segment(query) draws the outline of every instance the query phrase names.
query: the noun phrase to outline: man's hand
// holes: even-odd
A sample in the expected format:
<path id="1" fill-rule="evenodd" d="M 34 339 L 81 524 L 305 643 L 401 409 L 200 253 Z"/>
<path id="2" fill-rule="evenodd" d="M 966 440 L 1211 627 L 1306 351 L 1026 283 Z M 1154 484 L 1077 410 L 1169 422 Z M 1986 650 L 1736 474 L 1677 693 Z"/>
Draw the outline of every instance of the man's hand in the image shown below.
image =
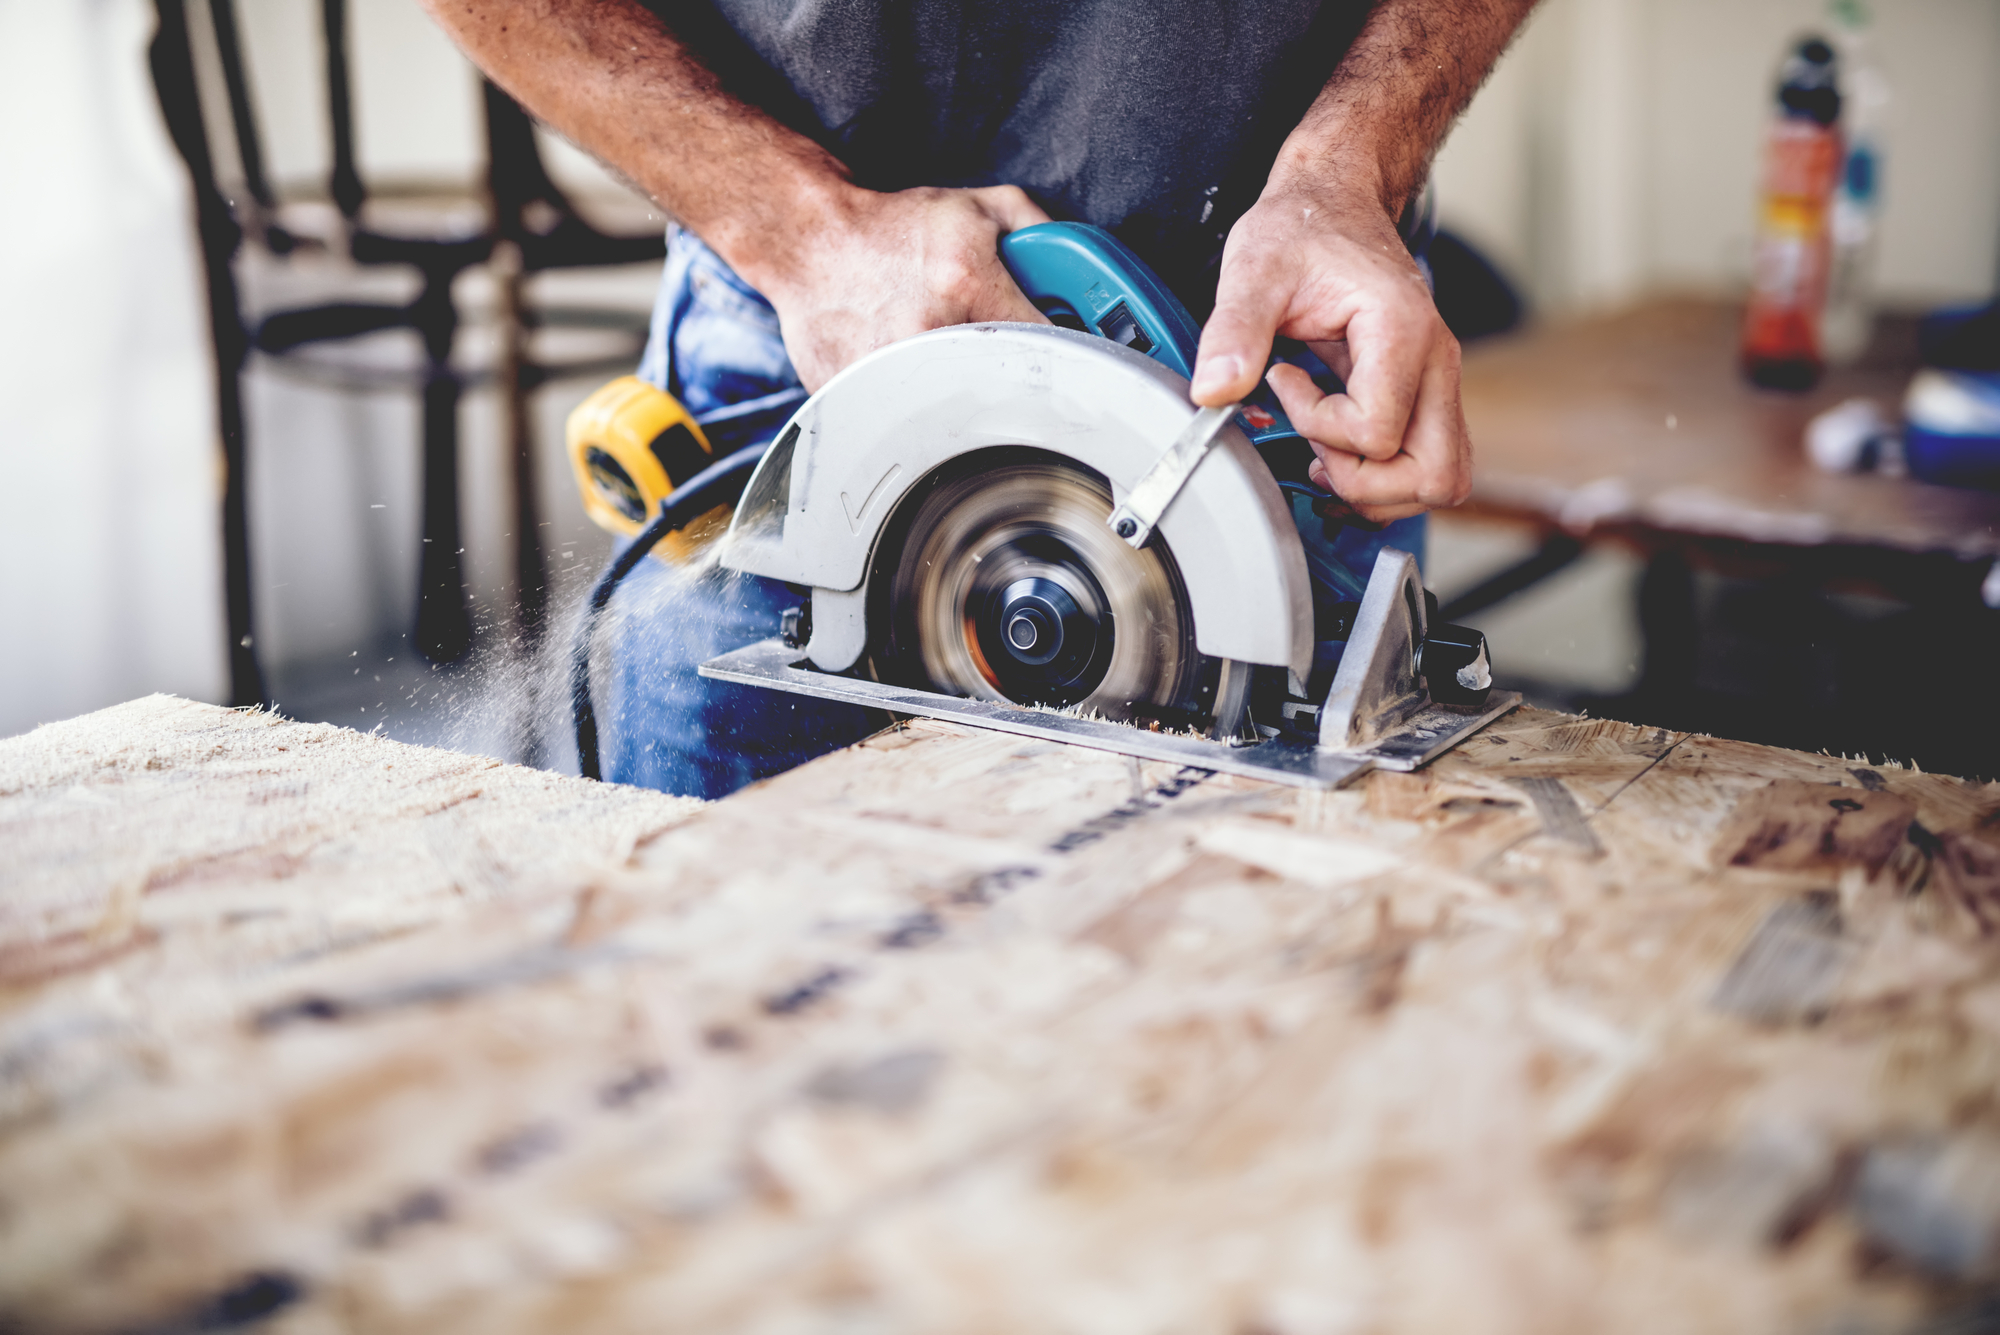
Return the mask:
<path id="1" fill-rule="evenodd" d="M 1281 363 L 1268 377 L 1293 424 L 1312 444 L 1318 459 L 1311 476 L 1373 522 L 1399 518 L 1462 502 L 1470 487 L 1471 450 L 1459 400 L 1459 345 L 1439 316 L 1424 280 L 1384 209 L 1366 194 L 1357 199 L 1326 188 L 1316 192 L 1271 190 L 1235 224 L 1225 246 L 1215 309 L 1204 330 L 1192 386 L 1196 403 L 1227 404 L 1253 392 L 1276 333 L 1303 341 L 1346 382 L 1346 393 L 1324 395 L 1303 369 Z"/>
<path id="2" fill-rule="evenodd" d="M 1392 222 L 1423 181 L 1437 146 L 1529 11 L 1534 0 L 1377 0 L 1352 45 L 1277 157 L 1262 197 L 1233 227 L 1225 245 L 1216 306 L 1203 334 L 1193 382 L 1194 398 L 1205 406 L 1229 403 L 1253 391 L 1276 334 L 1301 339 L 1346 382 L 1346 393 L 1323 396 L 1303 370 L 1274 367 L 1269 379 L 1293 424 L 1312 442 L 1317 458 L 1313 479 L 1330 487 L 1369 519 L 1387 520 L 1461 502 L 1470 490 L 1471 449 L 1460 405 L 1460 353 Z"/>
<path id="3" fill-rule="evenodd" d="M 921 188 L 886 194 L 849 187 L 823 216 L 822 224 L 776 254 L 725 256 L 777 309 L 787 350 L 805 388 L 815 391 L 851 362 L 886 344 L 935 328 L 985 321 L 1047 322 L 1013 281 L 998 257 L 998 241 L 1008 231 L 1047 221 L 1047 215 L 1015 186 L 974 189 Z"/>

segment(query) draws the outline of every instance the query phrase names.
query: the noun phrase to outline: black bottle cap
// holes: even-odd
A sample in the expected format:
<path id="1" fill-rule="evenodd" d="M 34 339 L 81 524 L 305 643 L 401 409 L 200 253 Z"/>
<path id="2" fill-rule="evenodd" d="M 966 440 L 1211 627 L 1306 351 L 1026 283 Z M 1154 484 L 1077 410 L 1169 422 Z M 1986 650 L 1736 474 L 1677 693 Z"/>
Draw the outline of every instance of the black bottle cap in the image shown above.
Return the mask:
<path id="1" fill-rule="evenodd" d="M 1835 52 L 1829 43 L 1817 36 L 1808 36 L 1799 40 L 1783 65 L 1778 93 L 1779 101 L 1787 115 L 1811 120 L 1822 125 L 1831 125 L 1838 119 L 1841 102 L 1837 84 Z"/>

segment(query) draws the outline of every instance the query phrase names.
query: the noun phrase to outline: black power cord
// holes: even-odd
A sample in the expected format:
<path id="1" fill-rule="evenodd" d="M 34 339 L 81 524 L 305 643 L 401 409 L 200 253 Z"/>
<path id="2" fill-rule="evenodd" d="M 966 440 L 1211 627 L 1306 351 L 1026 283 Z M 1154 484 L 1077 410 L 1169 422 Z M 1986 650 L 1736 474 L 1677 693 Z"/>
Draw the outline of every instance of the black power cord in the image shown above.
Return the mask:
<path id="1" fill-rule="evenodd" d="M 765 443 L 740 449 L 693 476 L 660 501 L 659 513 L 608 566 L 594 586 L 576 632 L 571 654 L 570 689 L 577 752 L 582 777 L 602 780 L 597 723 L 591 693 L 590 650 L 598 622 L 618 586 L 664 537 L 721 504 L 735 503 L 747 484 L 749 472 L 769 448 Z"/>

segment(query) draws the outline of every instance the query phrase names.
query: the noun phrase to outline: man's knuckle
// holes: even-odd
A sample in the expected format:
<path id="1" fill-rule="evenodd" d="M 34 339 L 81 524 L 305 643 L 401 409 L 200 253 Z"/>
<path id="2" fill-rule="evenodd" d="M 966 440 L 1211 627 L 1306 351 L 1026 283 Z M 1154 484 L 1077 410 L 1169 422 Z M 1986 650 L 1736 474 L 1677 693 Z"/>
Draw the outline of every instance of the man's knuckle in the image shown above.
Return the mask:
<path id="1" fill-rule="evenodd" d="M 1434 465 L 1425 469 L 1420 478 L 1417 494 L 1417 500 L 1428 507 L 1448 507 L 1461 503 L 1469 489 L 1469 483 L 1460 470 L 1446 466 Z"/>
<path id="2" fill-rule="evenodd" d="M 1400 433 L 1379 423 L 1369 422 L 1360 425 L 1354 433 L 1354 444 L 1365 456 L 1378 461 L 1384 461 L 1394 457 L 1401 445 Z"/>

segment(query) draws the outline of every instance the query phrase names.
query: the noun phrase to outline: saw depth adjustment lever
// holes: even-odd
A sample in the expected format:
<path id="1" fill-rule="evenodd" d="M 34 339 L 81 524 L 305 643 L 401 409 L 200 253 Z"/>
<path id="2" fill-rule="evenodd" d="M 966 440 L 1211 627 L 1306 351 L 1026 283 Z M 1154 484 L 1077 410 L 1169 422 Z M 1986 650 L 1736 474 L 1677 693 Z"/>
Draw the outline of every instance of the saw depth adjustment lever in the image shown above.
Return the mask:
<path id="1" fill-rule="evenodd" d="M 1236 411 L 1237 405 L 1201 408 L 1168 449 L 1131 490 L 1125 501 L 1114 509 L 1107 522 L 1118 537 L 1135 549 L 1142 548 L 1165 512 L 1209 450 L 1217 436 Z"/>

